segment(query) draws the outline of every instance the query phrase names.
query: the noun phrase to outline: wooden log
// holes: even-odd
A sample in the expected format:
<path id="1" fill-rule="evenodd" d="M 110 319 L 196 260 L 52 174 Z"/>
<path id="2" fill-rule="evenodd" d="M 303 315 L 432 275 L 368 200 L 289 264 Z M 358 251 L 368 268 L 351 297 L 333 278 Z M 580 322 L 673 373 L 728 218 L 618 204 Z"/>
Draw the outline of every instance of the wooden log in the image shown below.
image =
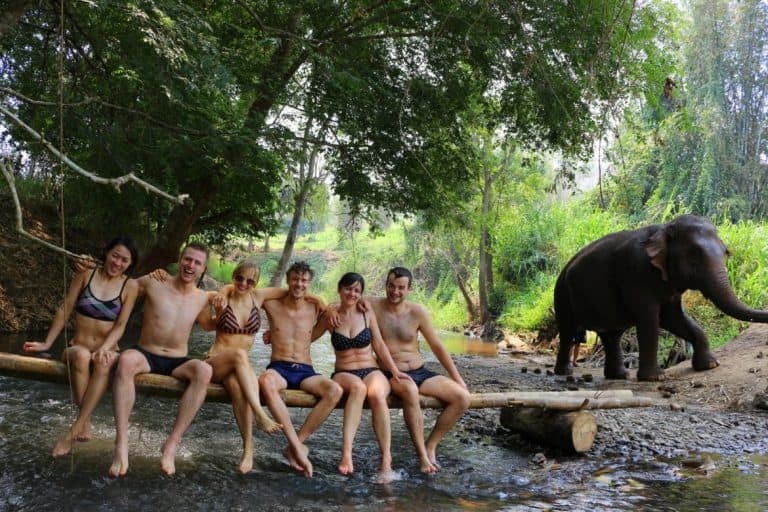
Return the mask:
<path id="1" fill-rule="evenodd" d="M 588 451 L 592 447 L 597 431 L 597 423 L 593 414 L 586 411 L 564 411 L 536 408 L 501 408 L 500 421 L 502 425 L 526 437 L 542 444 L 556 446 L 570 452 L 581 453 Z"/>
<path id="2" fill-rule="evenodd" d="M 654 404 L 650 398 L 635 397 L 631 390 L 612 390 L 604 391 L 587 390 L 583 391 L 539 392 L 516 392 L 476 393 L 471 395 L 470 408 L 527 407 L 541 407 L 562 410 L 571 410 L 630 407 L 646 407 Z M 69 382 L 66 365 L 59 361 L 0 352 L 0 375 L 56 382 L 65 384 Z M 186 384 L 172 377 L 153 374 L 142 374 L 135 377 L 137 391 L 147 395 L 179 397 L 186 388 Z M 302 391 L 288 390 L 281 393 L 288 407 L 311 408 L 317 403 L 317 398 Z M 223 386 L 209 383 L 206 400 L 214 402 L 229 402 L 229 398 Z M 434 398 L 421 396 L 421 408 L 439 409 L 443 407 L 443 403 Z M 388 400 L 391 408 L 401 408 L 402 404 L 397 397 L 390 396 Z"/>

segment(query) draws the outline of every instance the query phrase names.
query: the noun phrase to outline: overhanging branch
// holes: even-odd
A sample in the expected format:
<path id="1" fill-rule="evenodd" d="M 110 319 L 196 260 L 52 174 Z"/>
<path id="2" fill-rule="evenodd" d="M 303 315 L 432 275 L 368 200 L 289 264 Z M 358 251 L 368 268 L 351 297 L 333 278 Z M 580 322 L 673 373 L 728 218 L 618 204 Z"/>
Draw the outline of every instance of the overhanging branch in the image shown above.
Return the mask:
<path id="1" fill-rule="evenodd" d="M 30 134 L 34 139 L 38 141 L 47 149 L 56 156 L 71 169 L 77 173 L 82 175 L 97 183 L 113 186 L 118 192 L 121 186 L 129 182 L 134 182 L 146 191 L 160 196 L 179 205 L 183 204 L 185 200 L 189 198 L 189 194 L 184 194 L 173 196 L 130 173 L 116 178 L 104 178 L 87 171 L 78 165 L 56 148 L 40 134 L 25 123 L 13 113 L 0 104 L 0 112 Z"/>

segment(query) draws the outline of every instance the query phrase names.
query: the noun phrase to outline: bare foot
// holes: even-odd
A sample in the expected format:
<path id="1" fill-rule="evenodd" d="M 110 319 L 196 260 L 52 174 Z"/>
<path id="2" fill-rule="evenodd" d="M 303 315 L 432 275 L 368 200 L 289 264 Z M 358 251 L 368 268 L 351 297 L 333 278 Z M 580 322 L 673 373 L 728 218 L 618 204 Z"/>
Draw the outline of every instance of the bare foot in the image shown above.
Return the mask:
<path id="1" fill-rule="evenodd" d="M 303 473 L 307 477 L 312 477 L 313 469 L 312 465 L 308 458 L 309 449 L 306 445 L 300 444 L 297 450 L 294 450 L 290 447 L 286 447 L 283 452 L 292 468 Z"/>
<path id="2" fill-rule="evenodd" d="M 70 453 L 72 449 L 73 439 L 71 432 L 67 432 L 67 434 L 58 440 L 56 444 L 53 449 L 52 454 L 53 457 L 58 457 L 66 455 Z"/>
<path id="3" fill-rule="evenodd" d="M 175 457 L 178 444 L 176 441 L 171 441 L 169 438 L 164 444 L 161 450 L 162 451 L 161 464 L 161 468 L 163 472 L 170 476 L 175 474 Z"/>
<path id="4" fill-rule="evenodd" d="M 283 425 L 274 421 L 269 417 L 265 413 L 261 415 L 255 415 L 256 423 L 257 428 L 263 432 L 271 434 L 278 431 L 282 430 Z"/>
<path id="5" fill-rule="evenodd" d="M 109 475 L 113 477 L 122 477 L 127 473 L 128 467 L 128 447 L 126 442 L 125 446 L 116 445 L 111 466 L 109 470 Z"/>
<path id="6" fill-rule="evenodd" d="M 436 447 L 431 447 L 427 446 L 426 449 L 428 458 L 431 463 L 431 464 L 435 466 L 436 470 L 440 471 L 440 466 L 437 461 L 436 456 Z"/>
<path id="7" fill-rule="evenodd" d="M 343 475 L 348 475 L 354 472 L 352 457 L 351 453 L 343 453 L 338 466 L 339 473 Z"/>
<path id="8" fill-rule="evenodd" d="M 396 475 L 394 471 L 390 468 L 391 469 L 381 469 L 378 474 L 376 478 L 376 483 L 386 484 L 390 483 L 394 480 Z"/>
<path id="9" fill-rule="evenodd" d="M 86 442 L 92 440 L 92 426 L 89 421 L 75 436 L 75 440 L 82 442 Z"/>
<path id="10" fill-rule="evenodd" d="M 420 464 L 420 468 L 422 473 L 435 473 L 439 471 L 439 467 L 426 457 L 425 459 L 421 459 Z"/>
<path id="11" fill-rule="evenodd" d="M 249 448 L 244 448 L 243 452 L 239 466 L 239 471 L 243 474 L 247 474 L 252 470 L 253 466 L 253 451 L 252 447 L 247 447 Z"/>

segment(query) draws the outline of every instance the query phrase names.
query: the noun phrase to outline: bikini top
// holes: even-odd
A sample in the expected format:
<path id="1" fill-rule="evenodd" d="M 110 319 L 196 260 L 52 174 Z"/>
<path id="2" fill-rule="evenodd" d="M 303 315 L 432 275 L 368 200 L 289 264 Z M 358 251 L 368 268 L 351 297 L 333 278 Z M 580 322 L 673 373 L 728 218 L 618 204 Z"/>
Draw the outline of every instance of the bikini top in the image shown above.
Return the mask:
<path id="1" fill-rule="evenodd" d="M 112 322 L 116 321 L 122 309 L 122 292 L 129 278 L 125 278 L 119 293 L 115 298 L 108 300 L 103 300 L 94 296 L 90 286 L 92 280 L 96 270 L 95 268 L 88 281 L 87 285 L 79 295 L 75 304 L 75 311 L 82 315 L 93 319 Z"/>
<path id="2" fill-rule="evenodd" d="M 338 351 L 345 351 L 351 349 L 355 349 L 364 348 L 370 345 L 372 340 L 372 334 L 370 328 L 366 325 L 358 334 L 351 338 L 348 337 L 335 331 L 331 331 L 331 341 L 334 349 Z M 363 312 L 364 319 L 364 323 L 367 324 L 365 314 Z"/>
<path id="3" fill-rule="evenodd" d="M 255 300 L 251 296 L 253 305 L 248 318 L 244 326 L 240 327 L 237 317 L 229 304 L 228 304 L 217 321 L 216 327 L 216 331 L 225 334 L 243 334 L 252 335 L 257 333 L 261 324 L 261 320 L 259 308 L 255 305 Z"/>

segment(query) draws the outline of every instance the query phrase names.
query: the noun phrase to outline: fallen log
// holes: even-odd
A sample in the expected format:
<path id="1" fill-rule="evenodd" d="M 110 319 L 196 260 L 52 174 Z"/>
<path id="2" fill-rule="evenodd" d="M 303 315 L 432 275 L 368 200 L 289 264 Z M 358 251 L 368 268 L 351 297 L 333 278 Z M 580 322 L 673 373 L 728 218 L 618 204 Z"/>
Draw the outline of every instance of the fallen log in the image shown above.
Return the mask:
<path id="1" fill-rule="evenodd" d="M 475 393 L 471 395 L 470 408 L 488 408 L 533 407 L 567 410 L 635 407 L 647 407 L 653 405 L 653 401 L 648 398 L 634 396 L 632 390 L 618 390 L 598 391 L 583 391 L 539 392 L 517 392 Z M 38 357 L 32 357 L 0 352 L 0 375 L 62 383 L 66 385 L 69 381 L 66 367 L 62 362 Z M 135 379 L 137 391 L 145 395 L 179 397 L 186 388 L 186 384 L 172 377 L 153 374 L 140 374 Z M 282 398 L 289 407 L 312 408 L 318 401 L 314 396 L 302 391 L 289 390 L 282 392 Z M 207 401 L 228 403 L 230 399 L 225 389 L 220 384 L 208 384 Z M 421 396 L 421 408 L 439 409 L 443 407 L 443 403 L 434 398 Z M 391 395 L 388 400 L 391 408 L 402 408 L 400 400 Z"/>
<path id="2" fill-rule="evenodd" d="M 583 453 L 587 451 L 592 447 L 597 431 L 597 423 L 594 415 L 586 411 L 564 411 L 536 408 L 502 408 L 500 416 L 500 423 L 511 430 L 519 433 L 525 437 L 546 445 L 553 445 L 570 452 Z"/>

